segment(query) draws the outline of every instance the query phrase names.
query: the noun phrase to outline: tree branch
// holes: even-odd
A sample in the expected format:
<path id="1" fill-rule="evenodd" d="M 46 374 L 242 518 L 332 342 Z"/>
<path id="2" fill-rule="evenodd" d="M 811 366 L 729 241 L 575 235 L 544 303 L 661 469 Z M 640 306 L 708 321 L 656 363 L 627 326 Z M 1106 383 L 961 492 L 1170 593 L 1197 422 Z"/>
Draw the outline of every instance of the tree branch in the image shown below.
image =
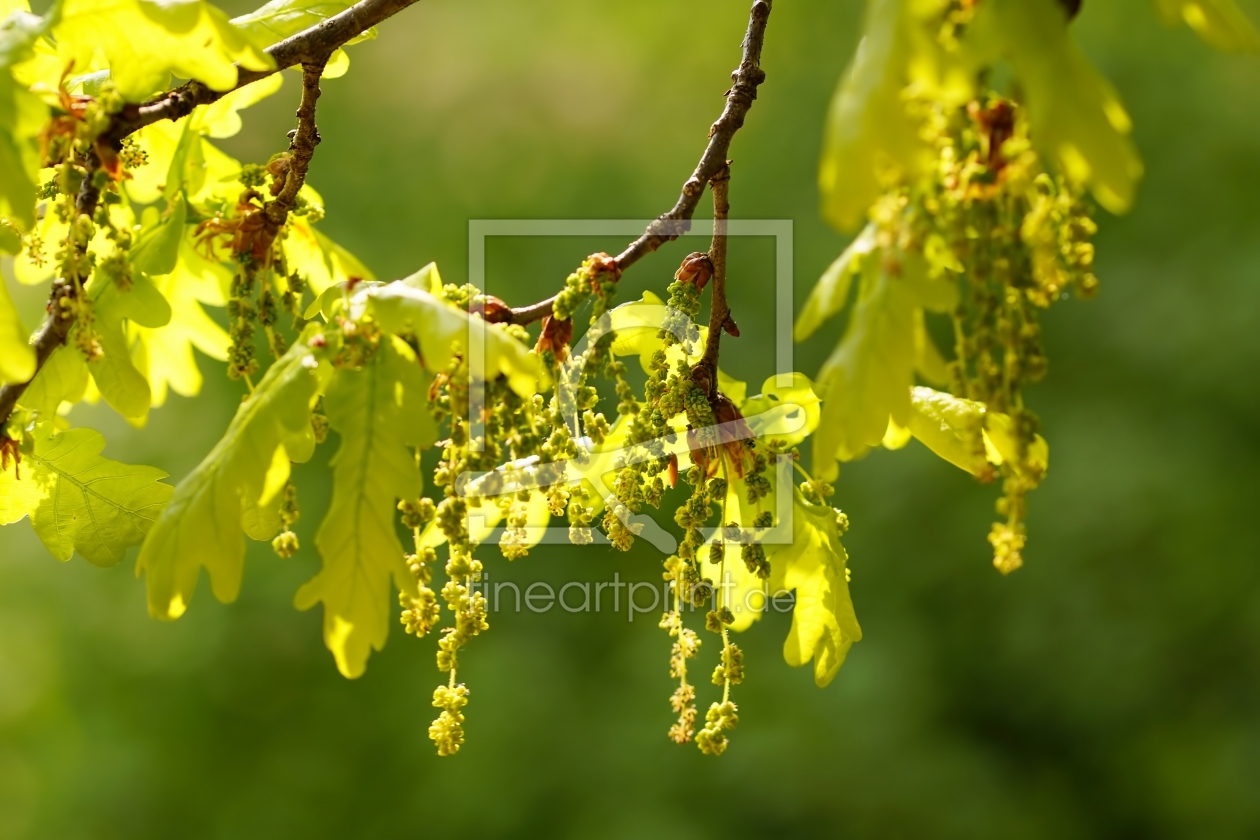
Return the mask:
<path id="1" fill-rule="evenodd" d="M 773 0 L 755 0 L 742 46 L 742 60 L 732 75 L 733 85 L 726 95 L 726 103 L 720 116 L 710 129 L 708 143 L 693 173 L 684 184 L 680 195 L 674 207 L 654 220 L 640 237 L 630 244 L 615 260 L 622 271 L 665 244 L 687 232 L 705 186 L 726 166 L 729 148 L 734 135 L 743 124 L 766 74 L 759 66 L 766 28 Z M 511 323 L 528 324 L 550 314 L 555 300 L 552 298 L 512 310 Z"/>

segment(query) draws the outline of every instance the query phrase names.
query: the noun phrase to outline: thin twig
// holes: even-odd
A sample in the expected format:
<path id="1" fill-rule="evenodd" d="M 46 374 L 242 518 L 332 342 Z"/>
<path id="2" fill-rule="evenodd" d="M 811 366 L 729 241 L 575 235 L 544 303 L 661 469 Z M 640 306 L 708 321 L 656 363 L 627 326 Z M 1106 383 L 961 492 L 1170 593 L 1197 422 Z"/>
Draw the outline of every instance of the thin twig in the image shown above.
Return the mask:
<path id="1" fill-rule="evenodd" d="M 615 258 L 619 268 L 623 271 L 664 244 L 686 233 L 706 185 L 726 166 L 730 144 L 735 134 L 743 125 L 765 75 L 760 66 L 761 51 L 773 0 L 755 0 L 742 46 L 742 57 L 738 68 L 732 73 L 733 85 L 726 95 L 726 103 L 720 116 L 710 129 L 708 143 L 692 175 L 684 184 L 679 198 L 673 208 L 650 223 L 643 234 Z M 511 324 L 528 324 L 550 314 L 556 298 L 552 298 L 512 310 Z"/>
<path id="2" fill-rule="evenodd" d="M 713 267 L 710 315 L 705 350 L 701 362 L 713 371 L 717 370 L 721 336 L 725 330 L 733 330 L 737 334 L 731 315 L 726 293 L 727 245 L 727 234 L 729 210 L 728 190 L 730 177 L 729 167 L 724 166 L 713 178 L 710 183 L 714 206 L 714 229 L 709 256 Z"/>
<path id="3" fill-rule="evenodd" d="M 285 222 L 289 212 L 294 207 L 299 192 L 303 184 L 316 147 L 321 140 L 316 124 L 316 104 L 321 93 L 319 85 L 325 62 L 303 64 L 303 93 L 297 113 L 298 127 L 292 133 L 289 164 L 283 186 L 274 201 L 268 202 L 266 212 L 268 223 L 277 231 Z"/>

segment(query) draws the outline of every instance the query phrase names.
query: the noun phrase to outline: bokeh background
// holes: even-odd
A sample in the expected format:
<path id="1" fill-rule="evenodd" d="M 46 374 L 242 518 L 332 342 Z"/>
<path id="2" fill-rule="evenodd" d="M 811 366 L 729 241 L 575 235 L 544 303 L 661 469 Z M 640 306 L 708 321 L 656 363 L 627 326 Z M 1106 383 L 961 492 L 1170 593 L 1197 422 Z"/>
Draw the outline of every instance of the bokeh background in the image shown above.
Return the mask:
<path id="1" fill-rule="evenodd" d="M 1005 579 L 991 569 L 986 539 L 994 493 L 914 444 L 899 453 L 878 452 L 842 471 L 836 501 L 851 517 L 852 592 L 865 635 L 829 689 L 781 661 L 787 616 L 769 616 L 743 638 L 750 678 L 736 690 L 742 723 L 720 761 L 668 743 L 668 640 L 654 622 L 615 614 L 499 614 L 463 658 L 472 696 L 464 751 L 438 760 L 427 738 L 435 645 L 396 632 L 359 681 L 341 679 L 320 640 L 319 614 L 293 611 L 291 594 L 319 565 L 312 549 L 284 562 L 255 545 L 239 602 L 220 606 L 203 585 L 186 617 L 172 625 L 148 620 L 131 561 L 109 570 L 51 560 L 24 523 L 0 530 L 0 838 L 501 837 L 1252 837 L 1260 835 L 1260 394 L 1260 58 L 1216 55 L 1184 29 L 1163 29 L 1144 0 L 1087 3 L 1075 29 L 1086 50 L 1120 88 L 1148 169 L 1135 211 L 1103 220 L 1097 244 L 1101 297 L 1058 305 L 1045 319 L 1052 375 L 1031 393 L 1053 448 L 1050 479 L 1033 495 L 1026 568 Z M 447 281 L 466 277 L 469 218 L 648 218 L 672 204 L 719 109 L 746 20 L 747 0 L 645 0 L 615 4 L 560 0 L 423 0 L 353 50 L 350 75 L 326 84 L 312 181 L 328 201 L 323 229 L 389 279 L 436 259 Z M 860 2 L 782 2 L 770 20 L 762 95 L 733 148 L 735 215 L 794 220 L 796 303 L 847 240 L 819 222 L 814 178 L 825 105 L 856 42 Z M 186 474 L 224 430 L 239 393 L 211 364 L 200 399 L 174 398 L 138 431 L 99 409 L 76 409 L 74 420 L 106 432 L 109 456 Z M 749 239 L 734 246 L 732 282 L 743 339 L 724 343 L 723 365 L 755 386 L 770 373 L 773 244 Z M 492 241 L 490 289 L 518 304 L 550 294 L 581 257 L 618 241 Z M 647 549 L 623 555 L 604 549 L 545 548 L 512 565 L 486 551 L 496 580 L 658 580 L 660 558 Z M 245 132 L 224 145 L 241 159 L 261 160 L 284 147 L 298 90 L 291 73 L 282 93 L 247 114 Z M 307 547 L 328 494 L 324 452 L 297 472 L 306 513 L 297 530 Z M 690 242 L 666 248 L 627 274 L 625 298 L 664 286 Z M 814 374 L 842 325 L 798 348 L 798 369 Z"/>

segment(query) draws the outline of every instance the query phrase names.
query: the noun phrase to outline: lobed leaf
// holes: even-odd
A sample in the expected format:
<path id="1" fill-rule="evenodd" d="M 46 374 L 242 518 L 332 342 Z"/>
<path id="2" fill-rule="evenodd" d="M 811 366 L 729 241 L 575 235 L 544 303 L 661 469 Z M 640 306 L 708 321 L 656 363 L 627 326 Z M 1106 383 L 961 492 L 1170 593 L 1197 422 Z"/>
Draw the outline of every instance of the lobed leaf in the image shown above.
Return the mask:
<path id="1" fill-rule="evenodd" d="M 1012 422 L 1009 415 L 988 410 L 984 404 L 925 387 L 918 386 L 911 389 L 911 403 L 909 415 L 904 425 L 904 437 L 897 435 L 897 422 L 890 421 L 890 430 L 884 444 L 889 446 L 889 438 L 899 438 L 902 445 L 911 434 L 939 457 L 978 477 L 990 472 L 989 464 L 1000 465 L 1008 460 L 1016 471 L 1028 478 L 1039 481 L 1048 468 L 1048 444 L 1042 436 L 1036 435 L 1029 449 L 1026 462 L 1020 460 Z M 977 430 L 982 448 L 973 450 Z"/>
<path id="2" fill-rule="evenodd" d="M 797 372 L 791 372 L 790 384 L 783 386 L 778 385 L 778 375 L 771 376 L 763 383 L 762 393 L 742 401 L 739 407 L 756 437 L 763 440 L 781 442 L 784 447 L 794 447 L 817 429 L 821 418 L 820 401 L 809 378 Z"/>
<path id="3" fill-rule="evenodd" d="M 100 457 L 105 441 L 100 433 L 83 427 L 56 433 L 52 423 L 41 423 L 33 429 L 33 450 L 24 461 L 30 474 L 22 479 L 41 486 L 39 502 L 30 513 L 34 530 L 49 551 L 59 560 L 68 561 L 76 551 L 91 563 L 101 566 L 113 566 L 122 560 L 128 547 L 141 543 L 174 490 L 160 481 L 168 474 L 153 467 L 128 465 Z"/>
<path id="4" fill-rule="evenodd" d="M 305 342 L 316 330 L 310 327 L 301 340 L 270 368 L 252 394 L 242 403 L 222 439 L 194 471 L 177 486 L 170 504 L 158 519 L 137 560 L 137 573 L 146 575 L 149 611 L 155 618 L 174 619 L 183 614 L 193 594 L 201 568 L 206 568 L 215 597 L 224 602 L 234 600 L 240 589 L 245 549 L 241 531 L 244 511 L 251 505 L 265 505 L 273 500 L 262 498 L 279 452 L 282 448 L 281 469 L 288 470 L 288 461 L 301 462 L 313 455 L 314 441 L 310 425 L 311 408 L 326 370 Z"/>
<path id="5" fill-rule="evenodd" d="M 63 403 L 76 403 L 83 399 L 89 383 L 89 375 L 87 365 L 82 355 L 75 347 L 62 347 L 54 350 L 21 397 L 20 405 L 37 413 L 40 419 L 52 419 Z"/>
<path id="6" fill-rule="evenodd" d="M 368 290 L 366 294 L 372 311 L 382 328 L 397 335 L 414 335 L 420 345 L 423 364 L 432 373 L 444 372 L 457 352 L 467 352 L 473 342 L 484 341 L 484 369 L 487 377 L 504 375 L 513 391 L 524 397 L 533 396 L 542 371 L 539 359 L 529 348 L 508 333 L 402 280 L 393 282 Z"/>
<path id="7" fill-rule="evenodd" d="M 36 362 L 34 350 L 29 343 L 29 334 L 22 324 L 9 293 L 4 279 L 0 277 L 0 383 L 21 383 L 29 381 L 36 374 Z"/>
<path id="8" fill-rule="evenodd" d="M 111 76 L 125 100 L 138 102 L 167 87 L 171 76 L 199 80 L 215 91 L 229 91 L 237 84 L 238 66 L 255 71 L 273 69 L 274 61 L 229 21 L 225 13 L 205 0 L 63 0 L 53 30 L 63 64 L 73 62 L 76 67 L 88 67 L 98 49 L 107 59 Z"/>
<path id="9" fill-rule="evenodd" d="M 415 358 L 408 362 L 390 340 L 384 340 L 375 356 L 360 370 L 340 368 L 330 382 L 323 404 L 331 426 L 341 437 L 341 445 L 333 461 L 333 501 L 314 539 L 323 561 L 322 570 L 298 591 L 294 605 L 303 610 L 324 603 L 324 638 L 341 674 L 352 679 L 363 674 L 371 650 L 384 648 L 393 614 L 393 587 L 414 594 L 415 582 L 404 561 L 404 553 L 395 525 L 397 500 L 418 498 L 422 486 L 413 448 L 432 444 L 437 434 L 426 406 L 428 382 Z"/>
<path id="10" fill-rule="evenodd" d="M 1030 138 L 1036 147 L 1058 163 L 1063 172 L 1078 183 L 1087 185 L 1101 204 L 1115 214 L 1130 208 L 1143 165 L 1129 137 L 1131 121 L 1111 86 L 1083 54 L 1068 31 L 1068 23 L 1058 0 L 993 0 L 979 6 L 967 37 L 984 61 L 1006 60 L 1012 66 L 1025 95 L 1020 98 L 1027 106 L 1030 122 Z"/>
<path id="11" fill-rule="evenodd" d="M 180 246 L 174 270 L 152 281 L 170 304 L 173 313 L 169 323 L 158 328 L 132 327 L 135 338 L 132 354 L 137 366 L 147 378 L 152 392 L 151 405 L 157 407 L 164 403 L 168 388 L 183 396 L 193 396 L 200 392 L 203 378 L 193 352 L 194 347 L 215 360 L 227 360 L 230 338 L 223 328 L 207 315 L 201 304 L 224 306 L 223 289 L 230 277 L 220 264 L 209 262 L 196 252 L 189 238 L 185 237 Z"/>
<path id="12" fill-rule="evenodd" d="M 846 333 L 820 371 L 817 381 L 823 401 L 821 418 L 814 436 L 814 469 L 818 477 L 829 480 L 837 473 L 836 460 L 845 461 L 854 459 L 883 440 L 890 415 L 902 426 L 907 422 L 916 361 L 916 316 L 925 307 L 943 311 L 952 307 L 958 290 L 950 280 L 929 280 L 923 258 L 916 255 L 902 254 L 900 261 L 868 260 L 864 265 L 859 293 Z"/>
<path id="13" fill-rule="evenodd" d="M 127 331 L 128 322 L 151 328 L 164 326 L 170 322 L 172 315 L 170 305 L 147 276 L 141 273 L 134 274 L 130 288 L 123 290 L 97 272 L 88 284 L 86 292 L 93 300 L 93 325 L 103 352 L 97 359 L 88 362 L 88 369 L 102 396 L 110 406 L 133 425 L 142 426 L 146 420 L 153 396 L 149 383 L 132 358 Z"/>
<path id="14" fill-rule="evenodd" d="M 852 230 L 864 221 L 868 210 L 892 177 L 912 177 L 926 171 L 931 163 L 931 152 L 919 137 L 916 123 L 907 112 L 901 91 L 909 84 L 908 67 L 933 47 L 933 40 L 924 31 L 926 22 L 941 3 L 906 0 L 873 0 L 868 4 L 863 38 L 832 99 L 827 116 L 819 174 L 823 216 L 840 230 Z"/>
<path id="15" fill-rule="evenodd" d="M 846 574 L 848 556 L 840 541 L 835 509 L 809 504 L 794 487 L 793 538 L 791 543 L 780 547 L 767 546 L 772 568 L 771 591 L 795 590 L 796 598 L 791 629 L 784 645 L 784 658 L 790 666 L 799 667 L 813 659 L 815 680 L 820 687 L 826 686 L 834 677 L 844 660 L 851 645 L 863 637 L 853 609 Z"/>
<path id="16" fill-rule="evenodd" d="M 287 235 L 282 245 L 288 267 L 302 276 L 311 290 L 318 296 L 353 278 L 370 281 L 375 279 L 374 274 L 347 250 L 316 230 L 303 218 L 291 216 Z M 304 186 L 304 193 L 311 197 L 314 191 Z M 308 311 L 307 318 L 313 317 L 314 313 Z"/>
<path id="17" fill-rule="evenodd" d="M 48 107 L 13 76 L 16 66 L 32 58 L 35 44 L 48 27 L 45 19 L 30 14 L 24 1 L 16 4 L 0 3 L 0 220 L 11 217 L 27 230 L 34 225 L 35 192 L 40 162 L 36 140 L 48 114 Z"/>
<path id="18" fill-rule="evenodd" d="M 812 290 L 795 325 L 793 338 L 798 342 L 804 341 L 820 327 L 823 322 L 839 312 L 847 303 L 853 278 L 860 275 L 864 258 L 877 248 L 876 236 L 877 230 L 874 224 L 868 224 L 843 252 L 829 265 Z"/>

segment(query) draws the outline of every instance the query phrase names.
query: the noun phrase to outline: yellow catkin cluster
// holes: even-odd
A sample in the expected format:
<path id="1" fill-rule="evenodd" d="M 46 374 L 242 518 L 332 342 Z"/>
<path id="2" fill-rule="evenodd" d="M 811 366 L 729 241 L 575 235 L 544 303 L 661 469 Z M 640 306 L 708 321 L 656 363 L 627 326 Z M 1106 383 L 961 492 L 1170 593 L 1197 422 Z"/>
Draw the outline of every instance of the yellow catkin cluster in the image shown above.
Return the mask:
<path id="1" fill-rule="evenodd" d="M 701 643 L 695 632 L 683 626 L 681 612 L 678 608 L 664 614 L 659 624 L 676 640 L 671 649 L 670 666 L 670 676 L 680 682 L 670 699 L 671 707 L 679 719 L 669 728 L 669 737 L 676 743 L 687 743 L 694 736 L 697 711 L 695 704 L 695 688 L 687 682 L 687 660 L 695 656 Z"/>
<path id="2" fill-rule="evenodd" d="M 706 725 L 696 736 L 696 743 L 700 750 L 706 754 L 715 756 L 723 753 L 728 745 L 730 739 L 724 734 L 738 724 L 737 706 L 732 702 L 728 700 L 723 702 L 716 702 L 711 705 L 706 715 Z"/>
<path id="3" fill-rule="evenodd" d="M 437 596 L 429 585 L 432 578 L 432 569 L 430 564 L 436 560 L 436 553 L 432 547 L 424 546 L 419 555 L 410 555 L 406 558 L 408 567 L 416 581 L 418 593 L 414 596 L 404 592 L 399 595 L 400 603 L 403 608 L 400 619 L 407 633 L 421 637 L 428 634 L 440 620 L 440 607 L 437 601 Z"/>
<path id="4" fill-rule="evenodd" d="M 432 705 L 442 710 L 439 715 L 431 724 L 428 731 L 429 738 L 435 743 L 439 755 L 448 756 L 457 753 L 464 741 L 463 723 L 465 719 L 461 709 L 468 704 L 469 691 L 465 685 L 460 684 L 452 686 L 440 685 L 434 691 Z"/>

